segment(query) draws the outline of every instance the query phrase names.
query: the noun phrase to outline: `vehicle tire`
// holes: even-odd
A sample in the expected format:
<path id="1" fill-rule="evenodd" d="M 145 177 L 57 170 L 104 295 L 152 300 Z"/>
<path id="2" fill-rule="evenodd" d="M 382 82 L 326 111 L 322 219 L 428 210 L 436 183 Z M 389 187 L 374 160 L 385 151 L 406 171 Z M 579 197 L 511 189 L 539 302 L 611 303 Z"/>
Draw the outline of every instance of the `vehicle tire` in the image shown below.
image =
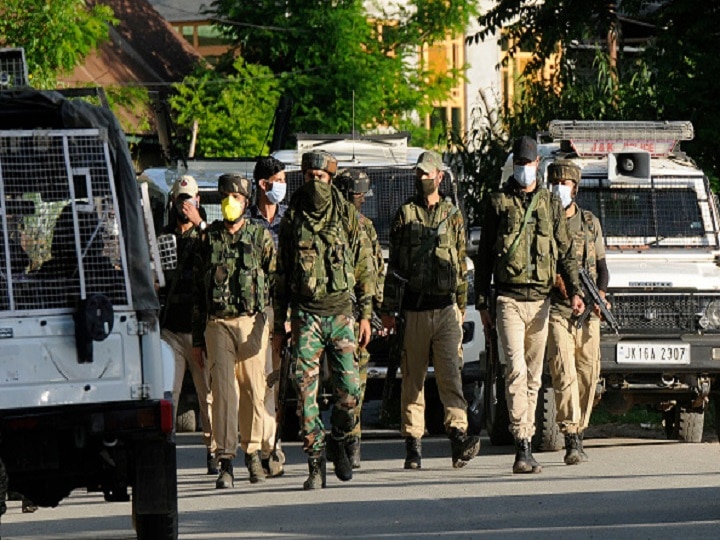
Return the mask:
<path id="1" fill-rule="evenodd" d="M 179 412 L 176 418 L 176 432 L 179 433 L 191 432 L 195 432 L 197 428 L 197 423 L 195 411 L 192 409 L 188 409 L 183 412 Z"/>
<path id="2" fill-rule="evenodd" d="M 536 430 L 532 440 L 533 447 L 536 451 L 547 452 L 557 451 L 564 447 L 564 436 L 560 430 L 556 420 L 556 414 L 555 395 L 551 384 L 543 383 L 538 396 L 538 400 L 536 410 Z"/>
<path id="3" fill-rule="evenodd" d="M 136 460 L 135 481 L 132 492 L 132 516 L 138 540 L 178 540 L 177 473 L 175 444 L 166 441 L 140 443 L 136 448 Z M 142 511 L 138 508 L 142 506 Z"/>
<path id="4" fill-rule="evenodd" d="M 508 431 L 510 423 L 505 391 L 505 381 L 501 373 L 501 367 L 497 355 L 491 354 L 488 362 L 484 387 L 484 407 L 487 431 L 491 444 L 498 446 L 510 445 L 514 443 L 513 435 Z M 488 351 L 497 349 L 497 340 L 491 346 Z"/>
<path id="5" fill-rule="evenodd" d="M 671 440 L 678 440 L 682 442 L 693 443 L 698 443 L 702 441 L 704 426 L 704 411 L 693 411 L 681 406 L 677 405 L 663 413 L 664 421 L 664 429 L 667 438 Z"/>
<path id="6" fill-rule="evenodd" d="M 704 425 L 704 411 L 696 412 L 679 406 L 678 433 L 678 440 L 689 443 L 700 443 L 702 440 Z"/>

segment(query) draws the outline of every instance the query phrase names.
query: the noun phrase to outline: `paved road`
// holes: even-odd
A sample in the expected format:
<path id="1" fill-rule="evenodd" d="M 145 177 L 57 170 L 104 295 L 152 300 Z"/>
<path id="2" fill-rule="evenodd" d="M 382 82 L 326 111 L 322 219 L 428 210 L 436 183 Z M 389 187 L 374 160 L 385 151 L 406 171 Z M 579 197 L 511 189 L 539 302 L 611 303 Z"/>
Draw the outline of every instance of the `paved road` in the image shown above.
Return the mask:
<path id="1" fill-rule="evenodd" d="M 251 539 L 372 538 L 389 539 L 414 538 L 532 538 L 634 538 L 663 539 L 720 537 L 720 447 L 719 443 L 684 444 L 653 438 L 597 438 L 585 440 L 591 462 L 573 468 L 562 463 L 562 452 L 538 455 L 545 468 L 541 475 L 519 476 L 511 474 L 512 448 L 490 446 L 484 437 L 480 456 L 462 470 L 452 470 L 447 439 L 425 438 L 422 471 L 402 471 L 403 443 L 394 433 L 378 432 L 363 443 L 363 466 L 350 483 L 340 483 L 329 470 L 328 489 L 310 493 L 300 490 L 307 471 L 305 459 L 298 444 L 287 445 L 288 462 L 286 475 L 253 487 L 247 482 L 244 468 L 236 467 L 237 483 L 233 490 L 214 490 L 214 478 L 203 474 L 204 451 L 196 434 L 179 434 L 180 538 L 191 540 L 220 539 Z M 41 509 L 35 514 L 21 514 L 19 502 L 10 501 L 0 529 L 3 540 L 88 539 L 133 539 L 129 503 L 104 503 L 101 496 L 76 492 L 56 509 Z"/>

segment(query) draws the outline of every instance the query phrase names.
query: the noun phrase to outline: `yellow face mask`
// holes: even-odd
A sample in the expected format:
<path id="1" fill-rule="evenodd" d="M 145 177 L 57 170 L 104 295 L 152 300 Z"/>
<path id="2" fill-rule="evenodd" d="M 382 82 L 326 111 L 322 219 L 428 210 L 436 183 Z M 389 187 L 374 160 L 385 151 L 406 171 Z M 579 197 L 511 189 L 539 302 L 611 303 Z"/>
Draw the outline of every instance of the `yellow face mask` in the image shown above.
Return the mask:
<path id="1" fill-rule="evenodd" d="M 244 209 L 243 203 L 231 196 L 228 196 L 221 201 L 221 211 L 224 219 L 229 222 L 235 222 L 242 217 Z"/>

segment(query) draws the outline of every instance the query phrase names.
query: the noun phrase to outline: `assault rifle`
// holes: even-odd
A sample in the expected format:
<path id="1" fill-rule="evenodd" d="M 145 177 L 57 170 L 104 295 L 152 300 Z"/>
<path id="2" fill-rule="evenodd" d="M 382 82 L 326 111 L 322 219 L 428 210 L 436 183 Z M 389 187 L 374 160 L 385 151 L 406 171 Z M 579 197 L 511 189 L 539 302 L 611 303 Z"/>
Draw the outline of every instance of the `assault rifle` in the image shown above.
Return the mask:
<path id="1" fill-rule="evenodd" d="M 388 425 L 390 418 L 389 406 L 392 396 L 394 384 L 397 377 L 397 373 L 400 363 L 403 348 L 404 332 L 404 314 L 402 310 L 402 299 L 404 295 L 405 284 L 409 281 L 393 271 L 392 275 L 400 284 L 398 313 L 395 319 L 395 334 L 390 337 L 390 341 L 388 355 L 388 365 L 383 390 L 380 413 L 380 425 Z"/>
<path id="2" fill-rule="evenodd" d="M 281 440 L 281 436 L 285 420 L 285 415 L 288 387 L 290 380 L 292 357 L 290 347 L 290 333 L 287 333 L 280 353 L 281 361 L 278 382 L 278 400 L 276 414 L 276 432 L 272 451 L 270 457 L 271 461 L 281 462 L 277 451 Z"/>
<path id="3" fill-rule="evenodd" d="M 577 318 L 576 327 L 579 329 L 593 310 L 594 305 L 597 305 L 603 318 L 615 333 L 618 334 L 620 327 L 618 321 L 608 308 L 596 284 L 586 269 L 582 266 L 579 271 L 579 276 L 585 292 L 585 300 L 586 306 L 584 312 Z"/>

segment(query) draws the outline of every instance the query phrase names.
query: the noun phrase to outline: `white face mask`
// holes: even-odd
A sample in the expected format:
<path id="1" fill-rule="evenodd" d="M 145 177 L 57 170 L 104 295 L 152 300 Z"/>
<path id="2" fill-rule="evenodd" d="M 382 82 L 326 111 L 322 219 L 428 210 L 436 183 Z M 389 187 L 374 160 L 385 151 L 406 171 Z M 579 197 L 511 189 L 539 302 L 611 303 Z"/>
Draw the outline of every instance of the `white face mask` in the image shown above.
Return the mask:
<path id="1" fill-rule="evenodd" d="M 536 180 L 537 168 L 535 163 L 524 165 L 514 165 L 513 170 L 513 175 L 518 184 L 523 187 L 527 187 L 533 184 Z"/>
<path id="2" fill-rule="evenodd" d="M 572 195 L 572 187 L 562 184 L 553 184 L 552 187 L 552 193 L 558 195 L 564 208 L 568 207 L 572 204 L 573 200 Z"/>
<path id="3" fill-rule="evenodd" d="M 270 190 L 266 191 L 266 195 L 270 203 L 274 205 L 279 204 L 284 198 L 286 194 L 287 187 L 286 183 L 277 182 L 273 182 Z"/>

